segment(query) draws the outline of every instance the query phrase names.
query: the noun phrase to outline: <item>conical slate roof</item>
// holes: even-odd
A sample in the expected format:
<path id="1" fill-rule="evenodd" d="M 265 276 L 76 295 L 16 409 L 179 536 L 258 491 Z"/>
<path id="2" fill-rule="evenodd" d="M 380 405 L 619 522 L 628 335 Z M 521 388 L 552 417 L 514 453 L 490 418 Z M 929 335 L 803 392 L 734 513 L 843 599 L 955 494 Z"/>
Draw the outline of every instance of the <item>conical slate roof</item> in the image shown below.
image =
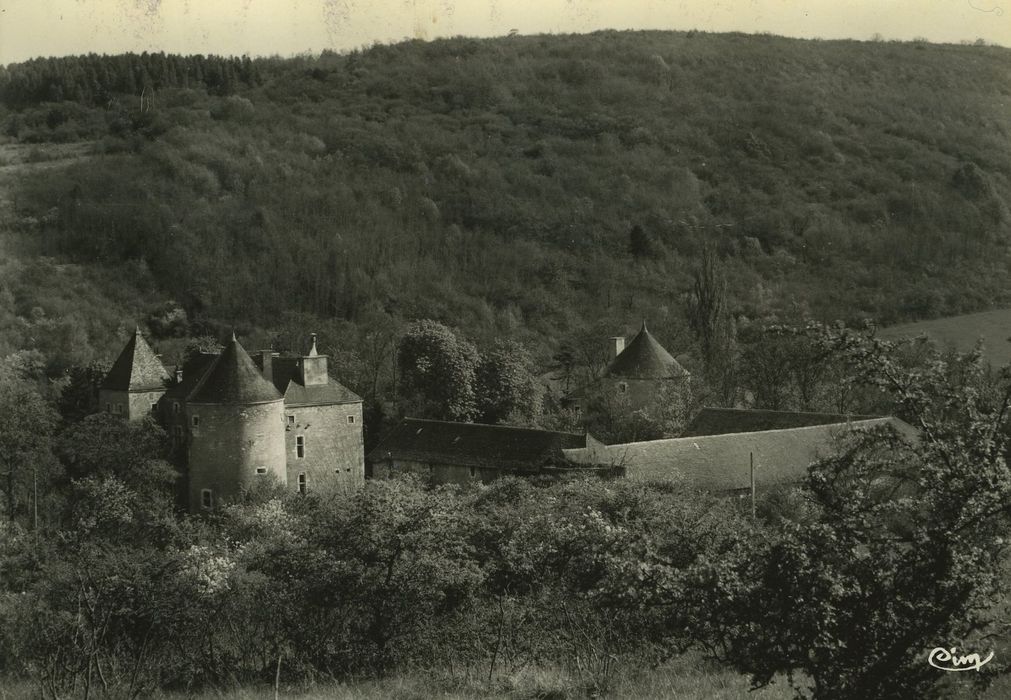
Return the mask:
<path id="1" fill-rule="evenodd" d="M 250 357 L 238 342 L 234 335 L 210 366 L 187 399 L 189 403 L 246 404 L 264 403 L 282 400 L 281 396 L 272 383 L 265 379 Z"/>
<path id="2" fill-rule="evenodd" d="M 164 389 L 170 377 L 161 362 L 144 339 L 138 327 L 117 358 L 101 384 L 102 389 L 118 391 L 148 391 Z"/>
<path id="3" fill-rule="evenodd" d="M 650 333 L 644 321 L 640 331 L 636 336 L 612 362 L 605 371 L 605 376 L 632 379 L 660 379 L 673 377 L 686 376 L 688 373 Z"/>

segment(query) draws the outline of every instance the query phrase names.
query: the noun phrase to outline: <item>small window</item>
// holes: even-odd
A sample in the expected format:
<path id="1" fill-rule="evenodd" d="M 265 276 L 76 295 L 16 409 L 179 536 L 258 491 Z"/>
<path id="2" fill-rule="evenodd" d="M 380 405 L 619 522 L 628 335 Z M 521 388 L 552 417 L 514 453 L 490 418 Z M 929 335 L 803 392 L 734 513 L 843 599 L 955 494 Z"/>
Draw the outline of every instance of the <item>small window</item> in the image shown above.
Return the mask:
<path id="1" fill-rule="evenodd" d="M 355 416 L 353 415 L 348 415 L 347 418 L 347 423 L 350 424 L 355 424 Z"/>
<path id="2" fill-rule="evenodd" d="M 626 383 L 623 382 L 619 384 L 619 391 L 623 393 L 627 391 L 628 387 Z"/>
<path id="3" fill-rule="evenodd" d="M 298 473 L 298 492 L 301 494 L 307 494 L 307 477 L 305 473 Z"/>
<path id="4" fill-rule="evenodd" d="M 201 494 L 201 506 L 206 509 L 209 509 L 213 507 L 213 493 L 211 489 L 202 489 Z"/>
<path id="5" fill-rule="evenodd" d="M 473 478 L 476 476 L 476 468 L 472 466 L 471 466 L 469 471 L 470 473 L 470 477 Z"/>
<path id="6" fill-rule="evenodd" d="M 302 460 L 305 456 L 305 443 L 304 436 L 296 436 L 296 457 Z"/>
<path id="7" fill-rule="evenodd" d="M 200 424 L 200 416 L 198 415 L 193 415 L 191 418 L 191 424 L 193 428 L 199 428 Z"/>
<path id="8" fill-rule="evenodd" d="M 265 475 L 267 472 L 267 468 L 263 466 L 260 466 L 256 468 L 256 474 L 261 475 Z"/>
<path id="9" fill-rule="evenodd" d="M 172 411 L 174 415 L 178 415 L 180 412 L 180 406 L 179 402 L 173 402 L 172 407 Z"/>
<path id="10" fill-rule="evenodd" d="M 154 413 L 157 411 L 157 402 L 151 402 L 150 407 L 151 405 L 151 412 Z"/>
<path id="11" fill-rule="evenodd" d="M 288 416 L 287 414 L 287 424 L 290 426 L 294 426 L 296 421 L 296 417 L 293 415 L 289 414 Z"/>
<path id="12" fill-rule="evenodd" d="M 122 412 L 122 405 L 118 403 L 113 403 L 115 404 L 112 404 L 114 414 L 121 414 Z"/>

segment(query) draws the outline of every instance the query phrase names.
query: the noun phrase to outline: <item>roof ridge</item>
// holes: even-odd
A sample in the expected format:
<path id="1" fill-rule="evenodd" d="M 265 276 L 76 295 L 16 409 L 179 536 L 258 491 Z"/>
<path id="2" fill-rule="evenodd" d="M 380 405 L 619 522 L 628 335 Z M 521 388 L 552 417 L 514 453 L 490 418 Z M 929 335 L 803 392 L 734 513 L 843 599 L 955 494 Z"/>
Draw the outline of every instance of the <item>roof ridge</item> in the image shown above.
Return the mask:
<path id="1" fill-rule="evenodd" d="M 711 439 L 737 437 L 751 435 L 767 435 L 773 433 L 777 433 L 816 430 L 822 430 L 834 427 L 849 425 L 856 423 L 868 423 L 878 421 L 902 420 L 892 416 L 881 416 L 872 418 L 808 426 L 778 428 L 769 430 L 749 431 L 730 433 L 721 433 L 710 435 L 686 436 L 674 438 L 664 438 L 656 440 L 639 441 L 627 443 L 608 444 L 604 447 L 611 448 L 628 447 L 641 445 L 667 443 L 695 441 Z"/>
<path id="2" fill-rule="evenodd" d="M 874 414 L 865 414 L 842 412 L 802 411 L 797 411 L 777 409 L 769 409 L 726 407 L 719 407 L 710 406 L 702 407 L 698 412 L 707 411 L 731 411 L 743 413 L 771 413 L 787 415 L 833 416 L 841 416 L 871 418 L 881 418 L 890 417 Z M 812 426 L 797 426 L 800 427 L 814 427 Z"/>
<path id="3" fill-rule="evenodd" d="M 566 431 L 556 431 L 533 427 L 528 427 L 498 424 L 492 424 L 473 422 L 450 421 L 435 419 L 405 417 L 401 419 L 404 422 L 410 421 L 432 423 L 445 425 L 472 426 L 502 429 L 531 431 L 561 435 L 565 435 L 581 437 L 587 433 L 574 433 Z"/>

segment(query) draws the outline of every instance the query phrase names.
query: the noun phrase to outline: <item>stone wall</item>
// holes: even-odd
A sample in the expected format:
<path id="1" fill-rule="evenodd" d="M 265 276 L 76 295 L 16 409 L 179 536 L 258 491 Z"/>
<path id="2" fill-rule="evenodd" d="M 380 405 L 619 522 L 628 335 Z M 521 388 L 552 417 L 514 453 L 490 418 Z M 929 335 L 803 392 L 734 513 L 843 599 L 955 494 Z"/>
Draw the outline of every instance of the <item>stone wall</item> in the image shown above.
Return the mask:
<path id="1" fill-rule="evenodd" d="M 287 484 L 290 489 L 297 490 L 299 486 L 299 474 L 305 474 L 309 490 L 356 487 L 364 482 L 364 453 L 361 403 L 319 406 L 289 406 L 285 408 L 285 450 L 287 466 Z M 304 438 L 304 457 L 298 457 L 298 437 Z"/>
<path id="2" fill-rule="evenodd" d="M 502 470 L 495 468 L 474 467 L 396 459 L 398 460 L 385 459 L 372 464 L 373 478 L 386 478 L 398 474 L 415 474 L 434 484 L 461 484 L 488 483 L 502 476 Z"/>
<path id="3" fill-rule="evenodd" d="M 630 413 L 650 406 L 657 394 L 663 390 L 688 391 L 690 378 L 650 379 L 632 379 L 603 377 L 592 387 L 587 389 L 586 395 L 578 400 L 577 404 L 581 412 L 588 412 L 599 397 L 607 396 L 616 402 L 616 406 Z"/>
<path id="4" fill-rule="evenodd" d="M 136 392 L 118 391 L 102 389 L 99 393 L 99 399 L 100 409 L 120 416 L 129 421 L 141 420 L 152 414 L 152 404 L 157 404 L 166 390 Z"/>
<path id="5" fill-rule="evenodd" d="M 190 404 L 184 406 L 189 436 L 188 470 L 190 511 L 201 509 L 201 493 L 203 489 L 212 489 L 215 505 L 226 499 L 234 499 L 243 489 L 251 486 L 259 479 L 268 479 L 272 477 L 284 485 L 287 479 L 285 445 L 285 422 L 283 401 L 250 405 Z M 199 425 L 193 426 L 193 416 L 199 416 Z"/>

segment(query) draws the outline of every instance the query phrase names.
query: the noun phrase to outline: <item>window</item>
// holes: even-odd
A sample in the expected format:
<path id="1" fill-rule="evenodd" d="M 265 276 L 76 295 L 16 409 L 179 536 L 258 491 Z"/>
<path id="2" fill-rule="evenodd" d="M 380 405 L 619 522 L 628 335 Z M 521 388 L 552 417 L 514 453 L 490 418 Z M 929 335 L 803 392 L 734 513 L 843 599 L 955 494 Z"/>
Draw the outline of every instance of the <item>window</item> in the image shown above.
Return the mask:
<path id="1" fill-rule="evenodd" d="M 191 418 L 191 424 L 193 428 L 199 428 L 200 424 L 200 416 L 198 415 L 193 415 Z"/>
<path id="2" fill-rule="evenodd" d="M 287 416 L 287 424 L 290 426 L 294 426 L 296 421 L 295 415 L 290 414 L 288 415 Z"/>
<path id="3" fill-rule="evenodd" d="M 157 411 L 157 402 L 151 402 L 151 412 L 154 413 Z"/>
<path id="4" fill-rule="evenodd" d="M 112 406 L 113 413 L 118 415 L 122 413 L 122 405 L 118 403 L 113 403 Z"/>
<path id="5" fill-rule="evenodd" d="M 296 436 L 296 457 L 302 460 L 305 456 L 305 441 L 304 436 Z"/>
<path id="6" fill-rule="evenodd" d="M 256 468 L 256 474 L 259 475 L 265 475 L 267 472 L 267 468 L 263 466 L 260 466 Z"/>
<path id="7" fill-rule="evenodd" d="M 472 466 L 471 466 L 469 472 L 470 470 L 470 477 L 473 478 L 476 476 L 476 468 Z"/>
<path id="8" fill-rule="evenodd" d="M 213 493 L 211 489 L 201 489 L 201 504 L 202 508 L 209 509 L 213 507 Z"/>
<path id="9" fill-rule="evenodd" d="M 173 434 L 175 438 L 180 439 L 183 435 L 183 431 L 182 426 L 176 424 L 173 428 Z"/>
<path id="10" fill-rule="evenodd" d="M 626 383 L 623 382 L 619 384 L 619 391 L 623 393 L 627 391 L 628 387 Z"/>
<path id="11" fill-rule="evenodd" d="M 180 406 L 179 402 L 173 402 L 172 407 L 172 411 L 174 415 L 178 415 L 180 412 Z"/>
<path id="12" fill-rule="evenodd" d="M 298 473 L 298 480 L 297 478 L 298 486 L 298 492 L 301 494 L 307 494 L 307 477 L 305 473 Z"/>
<path id="13" fill-rule="evenodd" d="M 355 424 L 355 416 L 353 415 L 348 415 L 347 418 L 347 423 L 350 424 Z"/>

